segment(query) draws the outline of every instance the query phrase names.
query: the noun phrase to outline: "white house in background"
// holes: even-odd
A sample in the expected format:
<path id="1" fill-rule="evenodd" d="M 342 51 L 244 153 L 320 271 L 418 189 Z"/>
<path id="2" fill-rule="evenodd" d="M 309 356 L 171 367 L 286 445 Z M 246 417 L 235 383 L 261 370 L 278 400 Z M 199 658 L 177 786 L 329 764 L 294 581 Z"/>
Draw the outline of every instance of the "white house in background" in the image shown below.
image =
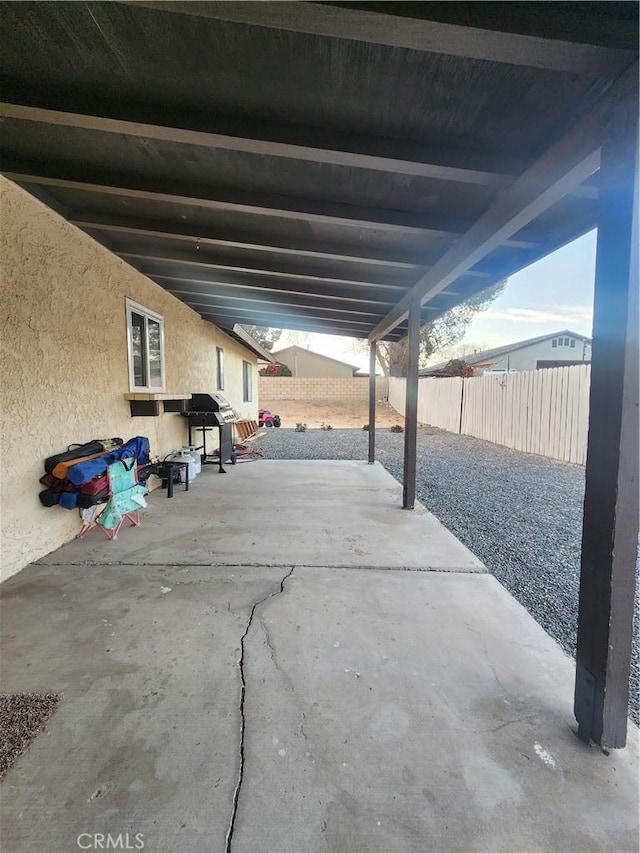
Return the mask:
<path id="1" fill-rule="evenodd" d="M 591 339 L 566 329 L 558 332 L 514 343 L 501 347 L 474 353 L 464 357 L 465 362 L 474 368 L 474 375 L 482 375 L 525 371 L 587 363 L 591 362 Z M 445 366 L 446 362 L 421 370 L 420 375 L 429 376 L 439 373 Z"/>

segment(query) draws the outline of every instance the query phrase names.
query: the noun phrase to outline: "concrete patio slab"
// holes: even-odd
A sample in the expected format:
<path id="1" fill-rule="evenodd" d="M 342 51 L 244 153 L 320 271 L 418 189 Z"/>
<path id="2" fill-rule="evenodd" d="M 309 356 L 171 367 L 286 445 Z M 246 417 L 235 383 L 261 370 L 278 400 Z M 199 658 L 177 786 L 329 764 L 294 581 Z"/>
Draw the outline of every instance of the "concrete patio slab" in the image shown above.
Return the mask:
<path id="1" fill-rule="evenodd" d="M 407 565 L 376 567 L 379 556 L 347 567 L 302 565 L 288 560 L 279 565 L 145 565 L 141 539 L 154 529 L 172 556 L 182 525 L 192 524 L 210 549 L 221 530 L 220 520 L 203 499 L 225 489 L 228 502 L 239 492 L 226 485 L 211 490 L 205 475 L 198 490 L 171 500 L 154 494 L 142 529 L 124 529 L 116 543 L 103 542 L 98 534 L 56 552 L 57 562 L 33 564 L 1 586 L 2 691 L 62 692 L 65 700 L 45 731 L 14 764 L 1 787 L 0 847 L 7 853 L 70 853 L 107 834 L 157 853 L 303 853 L 357 851 L 629 851 L 637 849 L 638 731 L 631 723 L 628 748 L 608 755 L 585 746 L 575 737 L 572 704 L 574 664 L 494 578 L 486 573 L 406 570 Z M 312 553 L 310 544 L 293 538 L 317 535 L 295 503 L 280 508 L 282 523 L 295 533 L 280 540 L 280 553 Z M 427 515 L 403 513 L 407 518 L 383 548 L 417 560 L 417 543 L 403 541 L 408 535 L 427 542 L 420 516 L 433 532 Z M 350 501 L 347 487 L 338 493 L 346 517 L 351 503 L 375 504 L 370 480 L 347 462 L 343 479 L 366 484 Z M 123 564 L 61 562 L 62 553 L 80 554 L 81 547 L 117 549 Z M 250 472 L 260 464 L 218 478 L 249 494 Z M 301 470 L 273 462 L 272 475 L 281 486 Z M 325 504 L 319 514 L 325 523 L 332 513 Z"/>
<path id="2" fill-rule="evenodd" d="M 633 725 L 628 750 L 608 756 L 584 746 L 574 734 L 572 703 L 574 663 L 492 576 L 369 572 L 296 568 L 286 583 L 284 595 L 269 599 L 256 615 L 247 638 L 245 672 L 247 677 L 245 771 L 234 837 L 234 850 L 339 851 L 629 851 L 638 849 L 638 731 Z"/>
<path id="3" fill-rule="evenodd" d="M 51 691 L 64 693 L 64 702 L 47 729 L 10 770 L 0 790 L 3 816 L 0 828 L 1 850 L 50 853 L 78 850 L 77 839 L 81 833 L 127 834 L 143 833 L 148 851 L 223 851 L 239 764 L 239 699 L 238 660 L 241 640 L 255 600 L 279 590 L 281 569 L 180 567 L 176 568 L 44 566 L 33 565 L 7 581 L 1 589 L 2 692 L 37 691 L 46 683 Z"/>
<path id="4" fill-rule="evenodd" d="M 229 466 L 227 475 L 219 474 L 215 466 L 206 466 L 187 492 L 178 486 L 167 508 L 160 492 L 154 492 L 134 545 L 124 529 L 119 539 L 112 543 L 95 533 L 67 545 L 40 561 L 47 564 L 71 562 L 106 564 L 127 562 L 133 564 L 232 564 L 350 566 L 449 571 L 485 571 L 481 562 L 420 504 L 412 513 L 402 509 L 402 487 L 378 462 L 373 466 L 357 461 L 264 460 Z"/>

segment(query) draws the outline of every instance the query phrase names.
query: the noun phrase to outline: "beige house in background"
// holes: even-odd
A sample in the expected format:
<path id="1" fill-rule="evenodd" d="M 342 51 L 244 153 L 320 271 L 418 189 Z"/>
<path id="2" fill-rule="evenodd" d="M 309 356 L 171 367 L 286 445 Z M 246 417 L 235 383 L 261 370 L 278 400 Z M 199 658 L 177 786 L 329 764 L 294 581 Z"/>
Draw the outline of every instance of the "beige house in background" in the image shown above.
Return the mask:
<path id="1" fill-rule="evenodd" d="M 275 360 L 288 366 L 293 377 L 312 378 L 336 378 L 353 377 L 359 369 L 358 367 L 320 354 L 296 345 L 293 345 L 271 353 Z"/>
<path id="2" fill-rule="evenodd" d="M 38 496 L 45 458 L 63 451 L 71 444 L 117 436 L 126 440 L 137 435 L 149 437 L 152 457 L 162 458 L 189 442 L 187 420 L 174 412 L 165 411 L 165 401 L 198 393 L 222 393 L 242 417 L 256 419 L 258 406 L 257 363 L 272 358 L 241 329 L 221 330 L 14 183 L 0 177 L 2 200 L 2 272 L 0 290 L 3 309 L 0 324 L 0 399 L 2 415 L 2 451 L 0 465 L 2 531 L 1 580 L 8 577 L 72 539 L 80 527 L 77 511 L 40 505 Z M 132 417 L 129 396 L 157 402 L 158 415 Z M 218 436 L 211 433 L 212 449 Z"/>

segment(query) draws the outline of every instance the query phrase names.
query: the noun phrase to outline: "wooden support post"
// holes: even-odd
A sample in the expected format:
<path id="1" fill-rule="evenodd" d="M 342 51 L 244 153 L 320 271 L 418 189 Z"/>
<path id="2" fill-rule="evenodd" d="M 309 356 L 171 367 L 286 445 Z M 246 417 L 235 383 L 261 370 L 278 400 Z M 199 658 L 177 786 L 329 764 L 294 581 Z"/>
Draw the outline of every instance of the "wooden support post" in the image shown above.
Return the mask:
<path id="1" fill-rule="evenodd" d="M 403 509 L 414 509 L 416 486 L 416 457 L 417 423 L 418 377 L 420 335 L 420 301 L 416 300 L 410 304 L 409 312 L 406 393 L 405 408 L 404 472 L 403 485 Z"/>
<path id="2" fill-rule="evenodd" d="M 368 464 L 375 464 L 375 433 L 376 399 L 376 351 L 377 343 L 373 341 L 370 345 L 369 372 L 369 419 L 368 430 L 369 434 L 368 439 Z"/>
<path id="3" fill-rule="evenodd" d="M 574 708 L 581 738 L 608 747 L 623 747 L 627 740 L 628 688 L 632 643 L 633 609 L 638 538 L 638 249 L 637 194 L 634 200 L 637 160 L 637 111 L 635 107 L 617 116 L 608 142 L 602 148 L 600 209 L 596 264 L 590 407 L 582 545 L 575 697 Z"/>

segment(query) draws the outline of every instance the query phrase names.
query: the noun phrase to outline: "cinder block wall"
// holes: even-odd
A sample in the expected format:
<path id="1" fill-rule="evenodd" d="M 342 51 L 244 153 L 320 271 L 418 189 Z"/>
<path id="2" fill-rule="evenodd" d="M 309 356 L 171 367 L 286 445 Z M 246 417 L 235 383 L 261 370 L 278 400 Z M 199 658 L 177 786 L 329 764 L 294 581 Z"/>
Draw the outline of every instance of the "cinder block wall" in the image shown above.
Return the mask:
<path id="1" fill-rule="evenodd" d="M 332 400 L 366 402 L 368 399 L 369 377 L 338 377 L 316 378 L 290 377 L 260 377 L 259 379 L 259 397 L 270 401 L 285 400 Z M 376 377 L 376 396 L 378 400 L 388 398 L 388 379 L 384 377 Z"/>

